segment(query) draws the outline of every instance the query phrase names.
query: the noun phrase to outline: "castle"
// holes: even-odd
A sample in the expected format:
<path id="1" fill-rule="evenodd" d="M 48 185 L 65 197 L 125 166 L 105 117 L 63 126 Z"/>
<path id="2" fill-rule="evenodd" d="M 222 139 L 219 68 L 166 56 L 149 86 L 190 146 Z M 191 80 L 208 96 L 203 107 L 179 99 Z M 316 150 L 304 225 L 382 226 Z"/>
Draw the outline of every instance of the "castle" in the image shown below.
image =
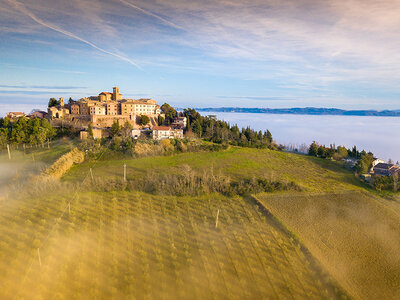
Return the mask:
<path id="1" fill-rule="evenodd" d="M 119 91 L 119 87 L 113 87 L 113 93 L 106 92 L 102 92 L 97 96 L 93 96 L 81 99 L 76 101 L 70 100 L 68 104 L 65 104 L 64 99 L 60 97 L 59 105 L 48 108 L 48 118 L 55 121 L 60 120 L 83 124 L 91 123 L 97 127 L 110 127 L 114 121 L 118 120 L 120 124 L 128 122 L 136 128 L 138 128 L 141 114 L 149 117 L 150 121 L 149 127 L 157 126 L 157 118 L 161 113 L 160 106 L 152 99 L 123 99 L 123 95 Z"/>

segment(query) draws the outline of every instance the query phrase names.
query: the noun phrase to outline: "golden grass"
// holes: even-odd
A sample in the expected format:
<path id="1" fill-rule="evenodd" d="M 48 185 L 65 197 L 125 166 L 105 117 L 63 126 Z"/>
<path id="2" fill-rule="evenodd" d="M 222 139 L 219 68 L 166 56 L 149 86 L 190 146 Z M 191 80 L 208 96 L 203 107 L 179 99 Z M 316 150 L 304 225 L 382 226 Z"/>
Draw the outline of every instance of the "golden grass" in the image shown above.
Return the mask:
<path id="1" fill-rule="evenodd" d="M 346 290 L 357 299 L 398 299 L 400 292 L 400 220 L 398 212 L 384 204 L 382 200 L 363 192 L 348 191 L 346 192 L 309 195 L 303 194 L 259 195 L 258 197 L 269 210 L 278 217 L 299 236 L 306 246 L 321 263 L 329 273 L 333 275 Z"/>
<path id="2" fill-rule="evenodd" d="M 48 168 L 43 174 L 44 177 L 46 177 L 61 178 L 74 164 L 78 164 L 83 162 L 84 160 L 84 153 L 77 148 L 73 148 L 71 151 L 63 155 Z"/>
<path id="3" fill-rule="evenodd" d="M 316 299 L 345 297 L 340 289 L 324 274 L 314 267 L 312 259 L 301 251 L 299 245 L 270 219 L 264 216 L 256 207 L 240 198 L 228 198 L 213 194 L 201 197 L 177 197 L 155 196 L 137 192 L 95 193 L 79 193 L 71 204 L 71 214 L 65 208 L 71 197 L 69 193 L 30 199 L 11 200 L 0 204 L 0 298 L 49 299 L 202 299 L 286 299 L 291 298 Z M 216 213 L 220 209 L 218 228 L 215 228 Z M 40 248 L 41 266 L 39 264 L 37 248 Z"/>

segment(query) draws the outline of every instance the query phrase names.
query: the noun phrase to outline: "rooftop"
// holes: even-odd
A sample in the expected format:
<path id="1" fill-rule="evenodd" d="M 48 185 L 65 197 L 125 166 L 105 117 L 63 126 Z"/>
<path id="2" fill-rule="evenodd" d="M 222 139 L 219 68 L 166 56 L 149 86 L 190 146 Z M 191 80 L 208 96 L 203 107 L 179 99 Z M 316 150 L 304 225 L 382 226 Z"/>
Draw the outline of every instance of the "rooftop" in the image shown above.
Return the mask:
<path id="1" fill-rule="evenodd" d="M 159 130 L 166 131 L 171 130 L 171 127 L 167 126 L 155 126 L 151 129 L 155 130 Z"/>

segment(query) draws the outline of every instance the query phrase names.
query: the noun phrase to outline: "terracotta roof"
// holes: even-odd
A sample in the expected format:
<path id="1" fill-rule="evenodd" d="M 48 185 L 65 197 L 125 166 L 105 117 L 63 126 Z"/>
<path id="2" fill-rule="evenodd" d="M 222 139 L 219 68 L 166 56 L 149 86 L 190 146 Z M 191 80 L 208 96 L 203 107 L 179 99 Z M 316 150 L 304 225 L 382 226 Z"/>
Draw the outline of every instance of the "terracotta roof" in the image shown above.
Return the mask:
<path id="1" fill-rule="evenodd" d="M 154 130 L 159 130 L 166 131 L 171 130 L 171 127 L 165 126 L 155 126 L 151 129 Z"/>
<path id="2" fill-rule="evenodd" d="M 111 94 L 112 95 L 114 93 L 106 92 L 102 92 L 98 95 L 105 94 Z"/>
<path id="3" fill-rule="evenodd" d="M 20 115 L 25 115 L 25 113 L 21 112 L 9 112 L 9 114 Z"/>
<path id="4" fill-rule="evenodd" d="M 130 99 L 124 99 L 120 102 L 125 103 L 139 104 L 152 105 L 156 105 L 156 103 L 146 101 L 142 100 Z M 154 99 L 153 101 L 155 101 Z"/>

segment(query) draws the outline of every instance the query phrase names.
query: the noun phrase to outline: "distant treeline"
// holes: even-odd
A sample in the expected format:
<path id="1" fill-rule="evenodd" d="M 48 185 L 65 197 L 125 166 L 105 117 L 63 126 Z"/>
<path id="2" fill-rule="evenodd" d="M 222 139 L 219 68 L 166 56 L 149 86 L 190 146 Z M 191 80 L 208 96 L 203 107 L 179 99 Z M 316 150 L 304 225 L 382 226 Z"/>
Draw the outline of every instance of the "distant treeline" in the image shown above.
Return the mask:
<path id="1" fill-rule="evenodd" d="M 38 119 L 40 118 L 30 119 L 25 117 L 21 117 L 13 121 L 6 117 L 4 118 L 0 118 L 0 148 L 5 148 L 7 144 L 13 144 L 18 145 L 22 144 L 33 145 L 43 145 L 48 140 L 52 138 L 57 134 L 56 129 L 51 126 L 47 119 Z"/>
<path id="2" fill-rule="evenodd" d="M 333 115 L 356 116 L 389 116 L 400 117 L 400 110 L 385 110 L 381 111 L 371 110 L 345 110 L 334 108 L 318 108 L 314 107 L 296 108 L 279 108 L 275 109 L 269 108 L 251 108 L 229 107 L 221 107 L 217 108 L 197 108 L 198 111 L 219 112 L 249 113 L 257 113 L 280 114 L 288 114 L 311 115 Z"/>
<path id="3" fill-rule="evenodd" d="M 275 149 L 278 147 L 273 142 L 272 135 L 269 130 L 263 132 L 261 131 L 256 131 L 248 127 L 240 129 L 237 125 L 231 126 L 227 121 L 218 120 L 214 117 L 210 116 L 203 116 L 194 109 L 189 108 L 183 110 L 183 115 L 187 117 L 187 126 L 189 134 L 192 132 L 201 138 L 216 143 L 228 143 L 235 146 L 259 148 L 266 148 Z"/>
<path id="4" fill-rule="evenodd" d="M 309 155 L 322 158 L 327 158 L 337 160 L 348 158 L 352 158 L 358 161 L 357 162 L 354 167 L 356 172 L 360 174 L 367 173 L 372 166 L 373 158 L 374 156 L 372 152 L 366 152 L 365 150 L 359 151 L 355 145 L 352 149 L 348 149 L 342 145 L 337 147 L 333 145 L 327 147 L 324 145 L 320 145 L 314 141 L 310 146 L 308 152 Z"/>

